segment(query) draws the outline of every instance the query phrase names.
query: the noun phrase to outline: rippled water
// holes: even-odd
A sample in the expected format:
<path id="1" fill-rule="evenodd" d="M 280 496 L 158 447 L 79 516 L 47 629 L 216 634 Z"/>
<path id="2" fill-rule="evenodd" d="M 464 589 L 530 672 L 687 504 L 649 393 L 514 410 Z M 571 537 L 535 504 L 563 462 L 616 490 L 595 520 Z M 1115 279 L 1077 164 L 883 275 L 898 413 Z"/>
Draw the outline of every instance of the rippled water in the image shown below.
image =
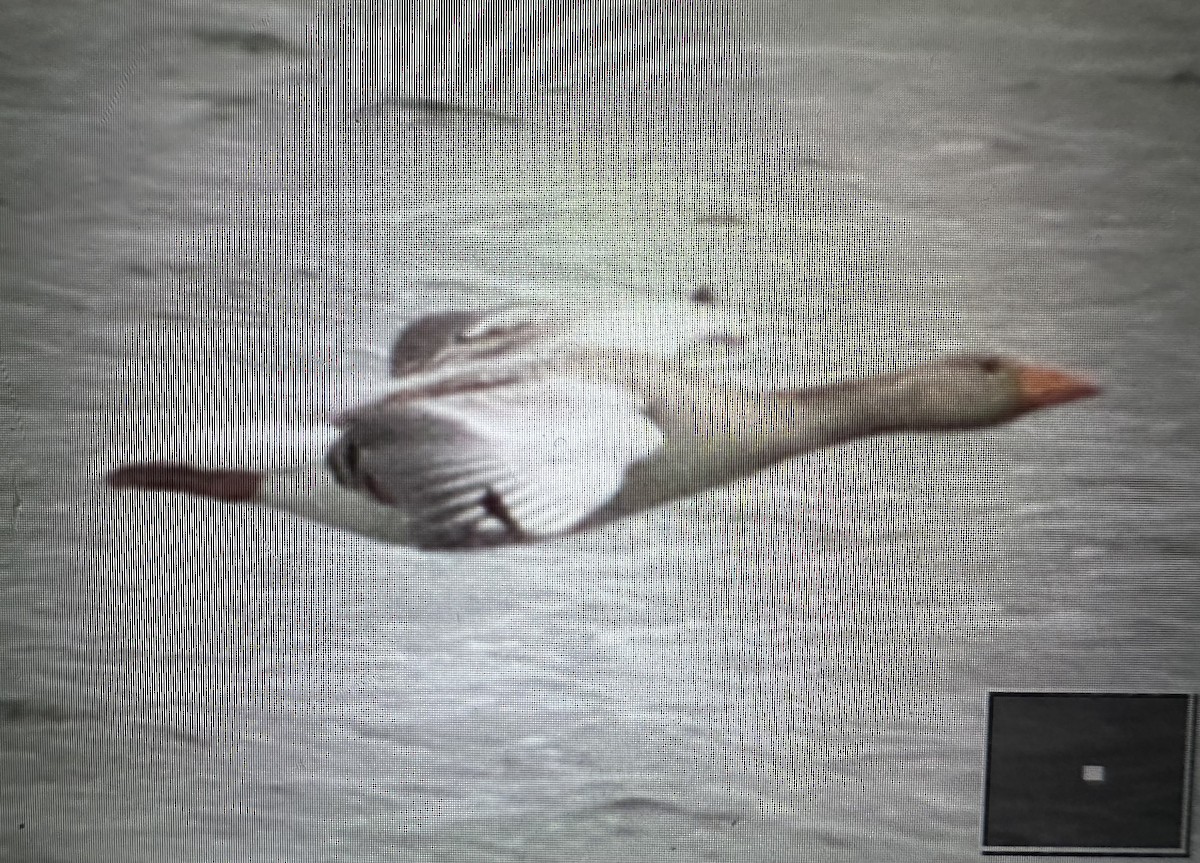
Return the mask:
<path id="1" fill-rule="evenodd" d="M 1200 61 L 1193 43 L 1200 16 L 1192 3 L 981 4 L 962 2 L 833 5 L 502 4 L 362 5 L 349 20 L 296 4 L 6 4 L 0 15 L 0 221 L 0 392 L 4 400 L 0 722 L 0 858 L 16 860 L 593 860 L 710 859 L 963 860 L 978 854 L 985 693 L 996 688 L 1194 689 L 1200 660 L 1197 633 L 1196 237 L 1200 235 Z M 779 380 L 819 380 L 963 346 L 997 348 L 1087 371 L 1105 383 L 1105 397 L 971 436 L 862 441 L 590 535 L 547 545 L 460 557 L 389 548 L 277 515 L 169 498 L 112 497 L 98 482 L 107 465 L 140 456 L 279 462 L 321 446 L 320 418 L 376 387 L 389 333 L 421 311 L 525 298 L 608 305 L 636 296 L 677 296 L 706 283 L 759 329 L 758 360 Z"/>

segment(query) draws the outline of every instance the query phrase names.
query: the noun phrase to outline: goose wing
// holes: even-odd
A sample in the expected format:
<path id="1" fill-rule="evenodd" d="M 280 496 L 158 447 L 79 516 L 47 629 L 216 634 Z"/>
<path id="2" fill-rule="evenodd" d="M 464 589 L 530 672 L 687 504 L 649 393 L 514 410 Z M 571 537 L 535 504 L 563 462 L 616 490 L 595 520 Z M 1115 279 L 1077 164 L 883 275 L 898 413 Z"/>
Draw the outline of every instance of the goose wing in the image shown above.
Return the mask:
<path id="1" fill-rule="evenodd" d="M 621 487 L 627 467 L 655 451 L 663 443 L 662 431 L 642 412 L 643 404 L 633 391 L 617 385 L 565 376 L 513 383 L 429 398 L 384 400 L 342 416 L 343 436 L 330 450 L 328 464 L 340 482 L 402 510 L 411 521 L 416 543 L 433 549 L 514 543 L 566 533 L 610 500 Z"/>
<path id="2" fill-rule="evenodd" d="M 467 374 L 483 365 L 519 366 L 538 362 L 546 365 L 591 351 L 624 355 L 669 358 L 705 342 L 739 343 L 744 332 L 733 313 L 695 302 L 638 299 L 613 307 L 607 304 L 570 310 L 544 305 L 511 305 L 484 311 L 445 311 L 427 315 L 406 326 L 396 337 L 390 355 L 390 373 L 393 378 L 409 378 L 433 372 Z"/>
<path id="3" fill-rule="evenodd" d="M 389 371 L 392 378 L 402 378 L 445 369 L 463 367 L 478 361 L 491 361 L 511 355 L 519 355 L 542 343 L 547 343 L 561 332 L 563 324 L 560 318 L 536 310 L 531 307 L 508 306 L 482 311 L 446 311 L 429 314 L 407 325 L 395 338 L 390 354 Z"/>

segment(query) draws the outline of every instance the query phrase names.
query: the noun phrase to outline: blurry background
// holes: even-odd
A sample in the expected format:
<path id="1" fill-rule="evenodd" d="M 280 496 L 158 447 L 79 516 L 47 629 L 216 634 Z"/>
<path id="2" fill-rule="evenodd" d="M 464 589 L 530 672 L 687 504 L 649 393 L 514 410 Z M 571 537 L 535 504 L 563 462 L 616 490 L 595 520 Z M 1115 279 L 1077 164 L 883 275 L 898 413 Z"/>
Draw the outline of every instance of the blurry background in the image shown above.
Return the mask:
<path id="1" fill-rule="evenodd" d="M 1193 690 L 1200 669 L 1196 396 L 1200 201 L 1200 7 L 1190 2 L 789 2 L 365 3 L 330 13 L 300 2 L 7 2 L 0 7 L 0 639 L 0 859 L 19 861 L 808 859 L 950 861 L 977 856 L 986 691 L 995 688 Z M 1084 371 L 1106 384 L 1105 396 L 981 434 L 866 440 L 567 542 L 474 555 L 433 555 L 375 544 L 288 517 L 178 498 L 109 494 L 100 480 L 108 465 L 140 456 L 275 462 L 318 447 L 320 418 L 378 383 L 389 335 L 422 311 L 543 298 L 611 306 L 637 296 L 682 296 L 704 283 L 755 326 L 757 362 L 794 383 L 884 368 L 954 347 L 994 348 Z"/>

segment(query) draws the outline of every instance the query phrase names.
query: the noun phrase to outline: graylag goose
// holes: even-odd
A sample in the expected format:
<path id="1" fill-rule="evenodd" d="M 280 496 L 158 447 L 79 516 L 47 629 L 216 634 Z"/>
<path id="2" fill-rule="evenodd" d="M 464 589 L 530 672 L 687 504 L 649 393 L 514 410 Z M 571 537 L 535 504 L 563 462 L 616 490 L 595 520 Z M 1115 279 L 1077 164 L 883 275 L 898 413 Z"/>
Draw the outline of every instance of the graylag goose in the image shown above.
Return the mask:
<path id="1" fill-rule="evenodd" d="M 113 470 L 106 479 L 111 487 L 174 491 L 238 503 L 263 504 L 391 543 L 438 550 L 473 549 L 538 541 L 588 530 L 675 499 L 690 496 L 811 451 L 870 435 L 958 431 L 1000 424 L 1039 409 L 1096 394 L 1096 386 L 1073 375 L 996 356 L 954 355 L 900 371 L 803 389 L 767 390 L 688 368 L 674 356 L 699 342 L 737 340 L 736 327 L 712 310 L 691 305 L 668 333 L 657 332 L 653 349 L 627 341 L 619 327 L 516 306 L 488 312 L 446 312 L 427 316 L 404 328 L 393 345 L 390 364 L 395 386 L 387 395 L 337 415 L 331 421 L 342 432 L 323 458 L 279 470 L 205 469 L 182 464 L 136 463 Z"/>

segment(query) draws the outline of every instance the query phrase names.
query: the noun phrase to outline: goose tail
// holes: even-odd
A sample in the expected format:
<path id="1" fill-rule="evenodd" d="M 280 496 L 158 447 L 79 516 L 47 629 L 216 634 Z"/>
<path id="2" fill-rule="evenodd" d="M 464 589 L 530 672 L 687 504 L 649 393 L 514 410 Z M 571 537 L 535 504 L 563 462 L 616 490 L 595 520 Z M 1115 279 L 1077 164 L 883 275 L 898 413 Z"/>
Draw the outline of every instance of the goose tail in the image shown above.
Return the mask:
<path id="1" fill-rule="evenodd" d="M 258 471 L 229 469 L 204 469 L 188 465 L 156 462 L 126 464 L 111 471 L 106 476 L 106 484 L 112 488 L 176 492 L 231 502 L 251 502 L 260 499 L 264 475 Z"/>

